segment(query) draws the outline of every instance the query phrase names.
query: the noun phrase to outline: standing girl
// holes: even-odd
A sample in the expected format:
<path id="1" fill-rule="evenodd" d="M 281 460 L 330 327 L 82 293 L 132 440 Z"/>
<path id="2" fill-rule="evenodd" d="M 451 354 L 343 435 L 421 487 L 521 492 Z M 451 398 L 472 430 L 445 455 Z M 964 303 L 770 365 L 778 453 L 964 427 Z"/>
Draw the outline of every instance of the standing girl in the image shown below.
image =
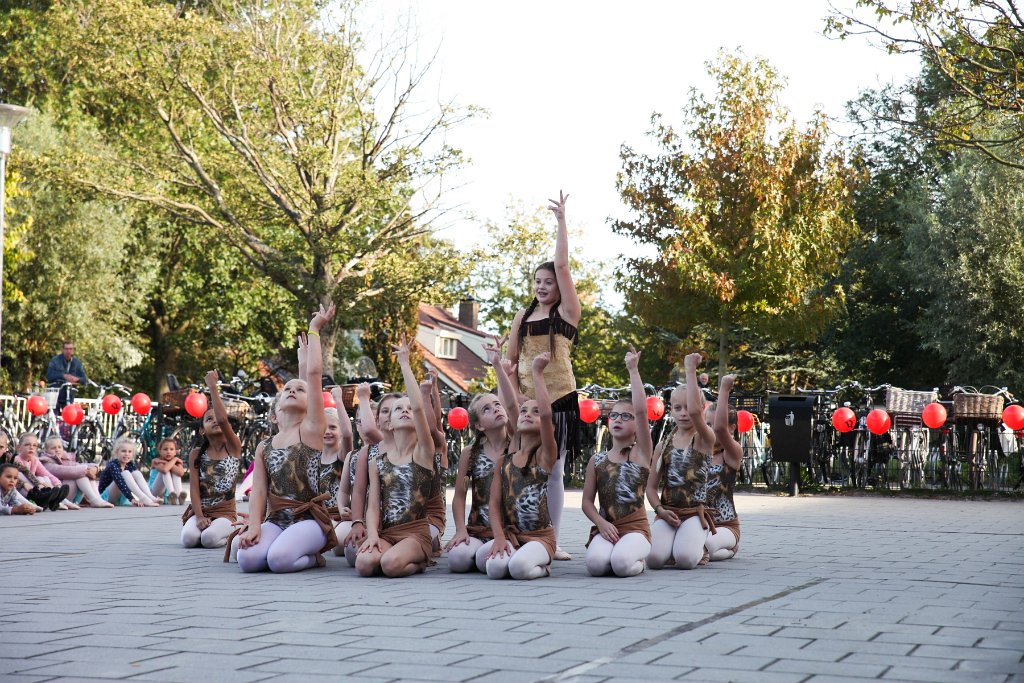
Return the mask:
<path id="1" fill-rule="evenodd" d="M 211 406 L 204 414 L 200 431 L 201 443 L 189 454 L 189 464 L 192 474 L 190 480 L 190 503 L 182 516 L 181 544 L 187 548 L 202 547 L 215 548 L 224 546 L 232 532 L 236 519 L 235 488 L 240 472 L 241 443 L 229 421 L 227 411 L 218 389 L 219 373 L 212 369 L 205 378 L 211 397 Z"/>
<path id="2" fill-rule="evenodd" d="M 490 500 L 493 477 L 497 464 L 508 449 L 512 431 L 508 419 L 508 407 L 516 407 L 516 398 L 511 380 L 501 365 L 499 344 L 485 347 L 488 359 L 495 371 L 502 399 L 491 393 L 478 394 L 471 401 L 468 410 L 470 427 L 474 435 L 473 442 L 463 450 L 460 456 L 452 507 L 457 532 L 447 545 L 450 572 L 463 573 L 475 568 L 482 573 L 486 573 L 486 563 L 492 546 L 488 543 L 494 538 L 490 523 Z M 472 501 L 467 521 L 465 509 L 467 491 L 472 491 Z"/>
<path id="3" fill-rule="evenodd" d="M 700 353 L 688 354 L 684 360 L 686 384 L 675 388 L 671 395 L 671 411 L 674 423 L 662 441 L 657 467 L 651 469 L 647 487 L 648 500 L 655 510 L 656 518 L 652 526 L 652 548 L 647 561 L 649 568 L 660 569 L 673 561 L 676 568 L 691 569 L 698 565 L 703 556 L 707 529 L 713 525 L 705 509 L 707 468 L 715 441 L 714 433 L 704 420 L 704 399 L 696 380 L 696 367 L 701 358 Z"/>
<path id="4" fill-rule="evenodd" d="M 237 560 L 243 572 L 271 571 L 277 573 L 294 572 L 326 564 L 322 554 L 337 544 L 332 521 L 324 503 L 331 495 L 318 490 L 318 475 L 325 423 L 322 389 L 323 361 L 319 335 L 321 328 L 334 317 L 335 307 L 332 303 L 327 309 L 322 305 L 309 323 L 305 378 L 291 379 L 276 397 L 273 412 L 279 432 L 257 446 L 254 482 L 250 501 L 250 517 L 246 530 L 241 534 Z"/>
<path id="5" fill-rule="evenodd" d="M 612 573 L 621 577 L 637 575 L 644 570 L 646 559 L 651 549 L 651 536 L 644 501 L 644 491 L 648 480 L 653 446 L 646 410 L 646 394 L 638 368 L 640 355 L 631 345 L 624 360 L 630 377 L 632 402 L 616 401 L 608 418 L 612 441 L 612 450 L 595 454 L 588 463 L 583 493 L 582 511 L 593 522 L 586 557 L 587 570 L 594 577 Z M 595 492 L 599 500 L 600 510 L 594 507 Z"/>
<path id="6" fill-rule="evenodd" d="M 555 397 L 551 407 L 558 449 L 557 459 L 551 468 L 548 492 L 551 519 L 557 541 L 564 499 L 564 462 L 579 455 L 578 435 L 580 426 L 578 398 L 570 354 L 573 345 L 578 342 L 578 329 L 581 313 L 581 306 L 570 271 L 568 240 L 564 206 L 568 197 L 560 192 L 560 200 L 552 200 L 549 208 L 555 215 L 558 223 L 554 261 L 541 264 L 534 272 L 534 299 L 527 308 L 516 314 L 511 327 L 509 357 L 518 368 L 518 390 L 528 398 L 536 398 L 532 372 L 532 361 L 541 352 L 549 353 L 551 360 L 544 375 L 551 395 Z M 572 556 L 558 548 L 554 559 L 567 560 Z"/>
<path id="7" fill-rule="evenodd" d="M 134 462 L 137 453 L 138 445 L 130 436 L 121 436 L 113 445 L 111 459 L 99 477 L 98 487 L 99 491 L 106 492 L 108 501 L 116 505 L 122 495 L 133 505 L 139 507 L 157 507 L 159 503 L 149 490 Z"/>
<path id="8" fill-rule="evenodd" d="M 423 572 L 431 558 L 431 540 L 427 514 L 427 506 L 434 477 L 434 444 L 421 393 L 409 360 L 409 345 L 403 335 L 395 350 L 409 396 L 395 400 L 391 407 L 390 428 L 394 438 L 394 450 L 382 452 L 369 469 L 369 496 L 366 518 L 366 538 L 356 559 L 356 570 L 362 576 L 372 576 L 380 572 L 389 577 L 400 577 Z"/>
<path id="9" fill-rule="evenodd" d="M 44 451 L 39 459 L 44 463 L 46 470 L 60 479 L 62 483 L 69 487 L 68 500 L 74 501 L 79 491 L 83 494 L 83 503 L 93 507 L 106 508 L 114 507 L 108 502 L 103 500 L 98 490 L 96 481 L 99 475 L 99 468 L 95 465 L 78 463 L 74 454 L 65 451 L 63 440 L 58 436 L 50 436 L 44 444 Z"/>
<path id="10" fill-rule="evenodd" d="M 506 451 L 499 464 L 499 476 L 493 476 L 489 508 L 493 538 L 486 566 L 487 577 L 498 579 L 508 577 L 529 580 L 549 575 L 556 548 L 555 536 L 548 510 L 547 490 L 550 472 L 558 456 L 558 446 L 553 425 L 551 406 L 543 373 L 551 358 L 548 351 L 535 355 L 532 364 L 533 381 L 537 398 L 524 401 L 520 407 L 512 451 Z"/>
<path id="11" fill-rule="evenodd" d="M 716 438 L 715 450 L 708 468 L 706 506 L 710 513 L 716 529 L 708 534 L 705 545 L 711 561 L 730 559 L 737 553 L 740 534 L 740 525 L 733 498 L 735 482 L 742 459 L 742 448 L 733 436 L 737 423 L 737 413 L 728 407 L 730 395 L 735 379 L 735 375 L 727 375 L 721 379 L 717 403 L 708 408 L 707 422 L 713 426 Z"/>

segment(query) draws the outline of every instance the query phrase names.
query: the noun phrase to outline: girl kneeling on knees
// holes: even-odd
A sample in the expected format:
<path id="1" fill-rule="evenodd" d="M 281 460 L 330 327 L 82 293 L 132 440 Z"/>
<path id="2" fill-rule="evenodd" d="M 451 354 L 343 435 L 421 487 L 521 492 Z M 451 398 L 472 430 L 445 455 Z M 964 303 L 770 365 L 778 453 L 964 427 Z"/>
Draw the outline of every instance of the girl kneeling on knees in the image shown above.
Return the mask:
<path id="1" fill-rule="evenodd" d="M 584 513 L 593 523 L 586 558 L 587 571 L 593 576 L 613 574 L 617 576 L 634 576 L 644 571 L 646 559 L 651 549 L 651 536 L 644 501 L 644 492 L 648 479 L 653 444 L 647 414 L 645 389 L 638 370 L 639 354 L 632 346 L 624 359 L 630 377 L 632 401 L 616 401 L 608 418 L 612 440 L 611 450 L 593 455 L 586 469 L 582 508 Z M 594 505 L 595 492 L 600 505 L 600 511 Z"/>
<path id="2" fill-rule="evenodd" d="M 550 575 L 550 566 L 556 551 L 555 535 L 548 509 L 547 488 L 550 471 L 558 457 L 558 447 L 553 428 L 551 405 L 543 373 L 550 359 L 549 352 L 542 352 L 533 358 L 532 369 L 536 400 L 524 400 L 519 411 L 513 452 L 506 452 L 499 465 L 499 475 L 493 477 L 489 510 L 494 539 L 486 566 L 488 577 L 498 579 L 508 577 L 528 580 Z"/>
<path id="3" fill-rule="evenodd" d="M 728 407 L 730 394 L 735 380 L 735 375 L 727 375 L 721 379 L 718 402 L 709 406 L 706 416 L 708 424 L 712 425 L 716 436 L 716 446 L 708 469 L 706 507 L 710 513 L 716 529 L 707 535 L 706 546 L 710 561 L 730 559 L 737 553 L 740 534 L 740 525 L 733 498 L 734 488 L 743 453 L 742 448 L 733 435 L 737 425 L 737 412 Z"/>
<path id="4" fill-rule="evenodd" d="M 649 568 L 659 569 L 671 564 L 680 569 L 693 569 L 702 561 L 708 528 L 714 526 L 705 508 L 707 469 L 715 440 L 714 431 L 704 422 L 704 400 L 696 379 L 696 367 L 702 356 L 695 353 L 685 357 L 686 384 L 673 390 L 671 397 L 671 410 L 674 426 L 663 439 L 658 466 L 652 468 L 648 479 L 647 496 L 657 516 L 652 526 L 652 548 L 647 561 Z"/>
<path id="5" fill-rule="evenodd" d="M 372 576 L 381 573 L 389 577 L 402 577 L 424 571 L 430 560 L 432 548 L 427 509 L 434 478 L 435 449 L 421 393 L 409 360 L 409 345 L 404 336 L 395 348 L 408 395 L 395 400 L 391 407 L 389 427 L 394 439 L 394 449 L 388 452 L 383 452 L 369 464 L 369 485 L 366 521 L 366 537 L 356 558 L 356 570 L 362 576 Z"/>

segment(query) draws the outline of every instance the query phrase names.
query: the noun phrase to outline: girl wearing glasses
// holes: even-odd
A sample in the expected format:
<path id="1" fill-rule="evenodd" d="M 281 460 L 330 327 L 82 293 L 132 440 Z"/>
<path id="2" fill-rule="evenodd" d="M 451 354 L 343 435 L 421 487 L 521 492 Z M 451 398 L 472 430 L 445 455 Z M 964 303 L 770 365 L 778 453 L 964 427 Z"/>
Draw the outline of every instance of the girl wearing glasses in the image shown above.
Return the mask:
<path id="1" fill-rule="evenodd" d="M 644 503 L 644 492 L 649 474 L 653 445 L 646 412 L 646 395 L 638 368 L 640 354 L 631 346 L 624 360 L 630 377 L 631 401 L 620 400 L 615 403 L 608 418 L 613 448 L 591 457 L 586 469 L 582 508 L 585 515 L 593 522 L 585 558 L 587 571 L 593 576 L 614 575 L 622 577 L 637 575 L 644 571 L 647 557 L 651 549 L 651 536 Z M 600 506 L 599 510 L 594 504 L 595 493 Z"/>

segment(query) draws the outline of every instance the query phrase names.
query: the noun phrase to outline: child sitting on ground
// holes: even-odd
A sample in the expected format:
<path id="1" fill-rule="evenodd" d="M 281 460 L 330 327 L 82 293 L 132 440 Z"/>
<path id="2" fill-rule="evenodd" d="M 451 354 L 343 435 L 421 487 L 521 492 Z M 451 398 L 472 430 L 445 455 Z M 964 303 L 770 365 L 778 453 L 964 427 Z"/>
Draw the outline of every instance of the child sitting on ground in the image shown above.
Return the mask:
<path id="1" fill-rule="evenodd" d="M 137 451 L 137 444 L 129 437 L 121 437 L 113 444 L 113 455 L 100 477 L 98 486 L 101 492 L 107 492 L 109 502 L 116 504 L 122 495 L 133 505 L 139 507 L 154 507 L 160 504 L 149 490 L 147 485 L 134 463 Z"/>
<path id="2" fill-rule="evenodd" d="M 182 477 L 185 472 L 184 464 L 178 453 L 178 444 L 173 438 L 163 438 L 157 446 L 157 456 L 151 463 L 153 470 L 158 474 L 150 476 L 152 483 L 151 488 L 153 493 L 159 500 L 164 492 L 168 492 L 168 502 L 173 505 L 183 505 L 187 496 L 182 487 Z"/>
<path id="3" fill-rule="evenodd" d="M 19 479 L 18 467 L 11 463 L 0 464 L 0 515 L 31 515 L 44 509 L 30 502 L 20 495 L 17 490 Z"/>
<path id="4" fill-rule="evenodd" d="M 100 469 L 95 465 L 78 463 L 74 454 L 65 451 L 63 441 L 60 437 L 55 435 L 47 438 L 44 444 L 44 451 L 39 457 L 49 472 L 60 479 L 62 483 L 69 487 L 68 499 L 73 502 L 80 491 L 83 495 L 83 503 L 95 507 L 109 508 L 114 506 L 102 499 L 97 488 L 96 481 Z"/>

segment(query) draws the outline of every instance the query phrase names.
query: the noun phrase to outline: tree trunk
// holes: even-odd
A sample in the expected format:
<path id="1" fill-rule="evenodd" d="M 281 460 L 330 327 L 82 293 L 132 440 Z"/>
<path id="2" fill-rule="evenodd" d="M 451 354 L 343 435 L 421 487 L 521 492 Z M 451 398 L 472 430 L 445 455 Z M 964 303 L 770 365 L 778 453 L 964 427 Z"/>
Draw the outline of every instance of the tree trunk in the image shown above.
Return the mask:
<path id="1" fill-rule="evenodd" d="M 727 374 L 728 366 L 728 323 L 723 320 L 720 323 L 719 347 L 718 382 L 721 382 L 721 378 Z"/>

